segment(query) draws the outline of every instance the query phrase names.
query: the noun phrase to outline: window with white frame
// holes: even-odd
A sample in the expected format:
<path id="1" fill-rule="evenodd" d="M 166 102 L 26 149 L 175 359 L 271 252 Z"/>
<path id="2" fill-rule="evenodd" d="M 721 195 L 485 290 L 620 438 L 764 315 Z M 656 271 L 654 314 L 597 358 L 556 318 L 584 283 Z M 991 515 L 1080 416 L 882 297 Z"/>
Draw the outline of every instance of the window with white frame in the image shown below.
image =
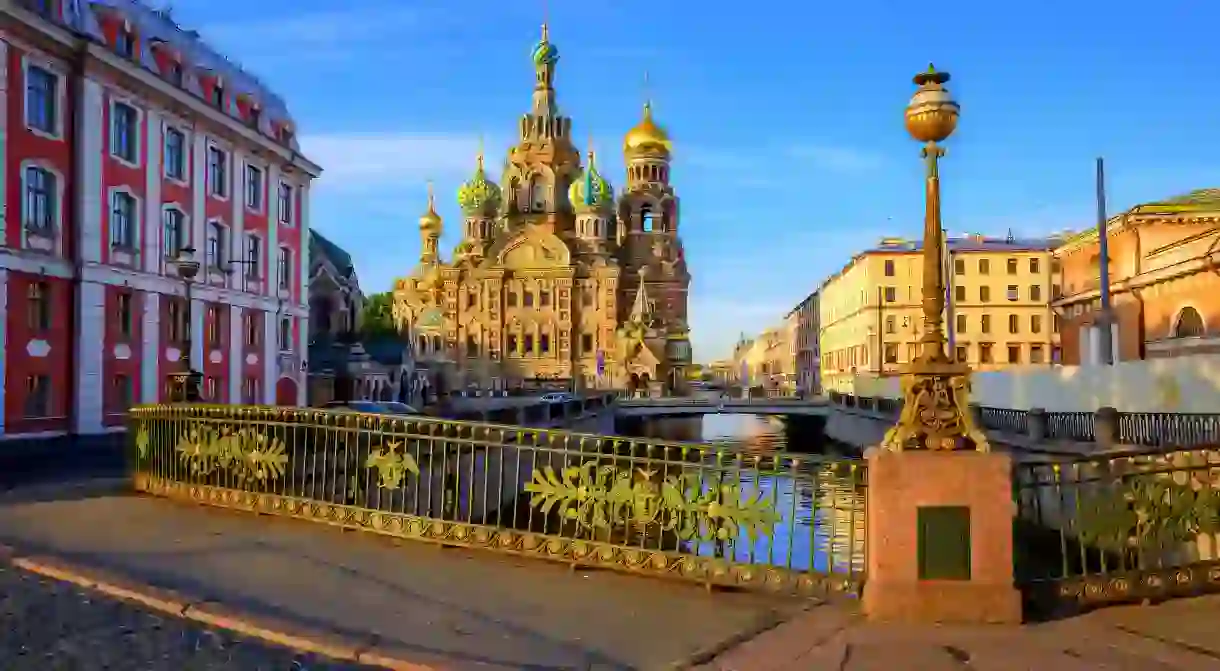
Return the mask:
<path id="1" fill-rule="evenodd" d="M 278 337 L 278 344 L 280 351 L 285 352 L 291 351 L 291 330 L 292 322 L 290 317 L 281 317 L 279 322 Z"/>
<path id="2" fill-rule="evenodd" d="M 261 211 L 263 204 L 263 172 L 259 167 L 251 165 L 246 165 L 245 193 L 245 203 L 247 208 L 256 211 Z"/>
<path id="3" fill-rule="evenodd" d="M 129 193 L 122 191 L 115 191 L 112 195 L 112 205 L 109 226 L 111 247 L 118 248 L 131 249 L 135 248 L 135 239 L 137 208 L 136 199 Z"/>
<path id="4" fill-rule="evenodd" d="M 58 191 L 57 176 L 47 169 L 35 166 L 25 167 L 24 176 L 25 190 L 24 199 L 23 225 L 28 232 L 49 237 L 54 233 L 58 217 Z"/>
<path id="5" fill-rule="evenodd" d="M 166 207 L 162 213 L 162 221 L 163 229 L 162 236 L 163 252 L 166 258 L 173 259 L 177 258 L 181 250 L 185 245 L 186 236 L 185 215 L 178 207 Z"/>
<path id="6" fill-rule="evenodd" d="M 259 279 L 262 253 L 261 246 L 261 238 L 253 234 L 246 235 L 246 257 L 245 261 L 246 277 L 253 280 Z"/>
<path id="7" fill-rule="evenodd" d="M 137 51 L 137 38 L 133 30 L 129 30 L 121 29 L 116 37 L 115 50 L 120 56 L 127 58 L 134 58 Z"/>
<path id="8" fill-rule="evenodd" d="M 176 181 L 182 181 L 186 180 L 187 152 L 186 137 L 184 133 L 176 128 L 168 127 L 165 130 L 165 143 L 163 160 L 165 176 Z"/>
<path id="9" fill-rule="evenodd" d="M 208 173 L 207 177 L 209 193 L 214 196 L 221 198 L 227 197 L 228 191 L 228 177 L 227 173 L 228 161 L 228 154 L 218 147 L 208 147 Z"/>
<path id="10" fill-rule="evenodd" d="M 138 123 L 139 115 L 136 109 L 130 105 L 120 102 L 114 104 L 111 109 L 111 154 L 116 157 L 128 163 L 136 163 L 138 155 L 138 136 L 139 130 Z"/>
<path id="11" fill-rule="evenodd" d="M 59 135 L 60 100 L 58 96 L 60 76 L 44 67 L 31 65 L 26 68 L 26 94 L 25 103 L 26 123 L 29 128 L 50 135 Z"/>
<path id="12" fill-rule="evenodd" d="M 207 229 L 205 255 L 205 261 L 208 268 L 217 269 L 222 268 L 225 258 L 226 227 L 221 223 L 214 221 L 209 223 Z"/>
<path id="13" fill-rule="evenodd" d="M 278 285 L 279 289 L 286 290 L 290 289 L 291 275 L 291 250 L 285 247 L 280 247 L 278 255 Z"/>
<path id="14" fill-rule="evenodd" d="M 281 182 L 279 186 L 278 201 L 279 199 L 279 222 L 286 225 L 292 223 L 293 197 L 293 189 L 291 185 Z"/>

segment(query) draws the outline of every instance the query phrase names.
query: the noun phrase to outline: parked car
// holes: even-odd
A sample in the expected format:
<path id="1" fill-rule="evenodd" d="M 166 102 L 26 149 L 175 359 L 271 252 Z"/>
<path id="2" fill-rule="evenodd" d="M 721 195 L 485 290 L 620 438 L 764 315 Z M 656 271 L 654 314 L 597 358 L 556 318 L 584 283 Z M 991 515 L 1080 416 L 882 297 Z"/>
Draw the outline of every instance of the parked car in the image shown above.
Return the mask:
<path id="1" fill-rule="evenodd" d="M 560 403 L 575 399 L 575 395 L 565 392 L 551 392 L 541 396 L 540 400 L 545 403 Z"/>
<path id="2" fill-rule="evenodd" d="M 335 401 L 325 404 L 324 409 L 345 410 L 356 412 L 383 414 L 391 414 L 416 415 L 420 412 L 407 404 L 396 402 L 354 401 Z"/>

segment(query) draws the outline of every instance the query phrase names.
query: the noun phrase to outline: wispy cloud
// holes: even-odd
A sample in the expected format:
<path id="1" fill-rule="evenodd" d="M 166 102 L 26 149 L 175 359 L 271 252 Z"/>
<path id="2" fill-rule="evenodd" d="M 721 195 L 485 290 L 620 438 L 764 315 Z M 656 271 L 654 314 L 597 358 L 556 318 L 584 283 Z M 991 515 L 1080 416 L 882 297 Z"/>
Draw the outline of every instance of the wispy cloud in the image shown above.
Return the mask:
<path id="1" fill-rule="evenodd" d="M 240 41 L 259 45 L 265 48 L 289 45 L 297 48 L 326 47 L 348 44 L 355 45 L 367 40 L 399 36 L 404 29 L 413 28 L 423 23 L 419 11 L 404 8 L 386 9 L 356 9 L 306 13 L 295 16 L 253 21 L 236 21 L 202 26 L 200 30 L 205 37 L 223 41 Z"/>
<path id="2" fill-rule="evenodd" d="M 789 156 L 799 162 L 806 162 L 816 169 L 839 173 L 856 174 L 874 171 L 882 167 L 885 163 L 884 156 L 862 149 L 838 146 L 810 144 L 798 144 L 789 147 L 787 152 Z"/>
<path id="3" fill-rule="evenodd" d="M 304 136 L 301 141 L 302 152 L 326 169 L 318 187 L 327 190 L 370 190 L 390 184 L 401 184 L 432 179 L 440 180 L 471 173 L 480 138 L 473 134 L 369 132 L 365 133 L 341 133 Z"/>

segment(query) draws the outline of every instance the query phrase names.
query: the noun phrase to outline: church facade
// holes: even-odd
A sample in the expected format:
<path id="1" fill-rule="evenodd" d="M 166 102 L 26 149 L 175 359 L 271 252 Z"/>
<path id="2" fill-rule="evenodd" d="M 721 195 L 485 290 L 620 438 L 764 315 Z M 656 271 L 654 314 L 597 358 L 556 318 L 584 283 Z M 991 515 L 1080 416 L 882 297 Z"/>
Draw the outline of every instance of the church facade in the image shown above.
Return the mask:
<path id="1" fill-rule="evenodd" d="M 570 381 L 576 388 L 614 388 L 655 394 L 684 392 L 691 354 L 686 316 L 690 279 L 679 234 L 679 200 L 669 181 L 672 143 L 645 103 L 641 121 L 624 136 L 625 184 L 619 193 L 598 170 L 592 150 L 583 155 L 572 141 L 572 120 L 558 110 L 554 83 L 559 54 L 545 27 L 532 53 L 535 80 L 531 110 L 519 119 L 517 143 L 508 152 L 498 181 L 488 174 L 480 154 L 473 177 L 461 186 L 456 197 L 463 213 L 462 238 L 446 262 L 438 247 L 444 225 L 430 189 L 427 212 L 420 218 L 421 256 L 412 274 L 394 282 L 394 316 L 415 337 L 417 357 L 447 365 L 456 385 L 513 386 L 532 380 Z"/>

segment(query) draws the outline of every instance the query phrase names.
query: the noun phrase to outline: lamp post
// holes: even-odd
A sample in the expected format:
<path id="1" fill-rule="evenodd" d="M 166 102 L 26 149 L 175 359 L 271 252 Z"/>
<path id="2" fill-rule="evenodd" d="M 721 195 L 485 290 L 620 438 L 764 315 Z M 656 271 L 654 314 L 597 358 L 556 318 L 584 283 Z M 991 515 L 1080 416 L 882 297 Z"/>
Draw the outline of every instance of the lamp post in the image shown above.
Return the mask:
<path id="1" fill-rule="evenodd" d="M 193 311 L 191 291 L 193 283 L 200 269 L 200 263 L 194 258 L 195 248 L 187 246 L 180 249 L 175 263 L 178 276 L 183 280 L 186 309 L 184 335 L 186 372 L 171 374 L 171 379 L 175 382 L 176 400 L 184 402 L 196 402 L 200 400 L 200 383 L 202 374 L 194 370 L 192 363 L 192 321 Z"/>
<path id="2" fill-rule="evenodd" d="M 950 75 L 931 67 L 913 78 L 918 88 L 905 110 L 905 124 L 910 136 L 924 144 L 926 204 L 923 248 L 922 291 L 923 333 L 920 339 L 920 352 L 901 374 L 903 406 L 897 425 L 888 431 L 882 445 L 888 450 L 967 450 L 990 451 L 986 438 L 974 425 L 969 408 L 969 367 L 946 354 L 943 323 L 945 312 L 945 273 L 938 164 L 945 151 L 939 144 L 948 138 L 956 128 L 960 108 L 943 85 L 950 80 Z"/>

